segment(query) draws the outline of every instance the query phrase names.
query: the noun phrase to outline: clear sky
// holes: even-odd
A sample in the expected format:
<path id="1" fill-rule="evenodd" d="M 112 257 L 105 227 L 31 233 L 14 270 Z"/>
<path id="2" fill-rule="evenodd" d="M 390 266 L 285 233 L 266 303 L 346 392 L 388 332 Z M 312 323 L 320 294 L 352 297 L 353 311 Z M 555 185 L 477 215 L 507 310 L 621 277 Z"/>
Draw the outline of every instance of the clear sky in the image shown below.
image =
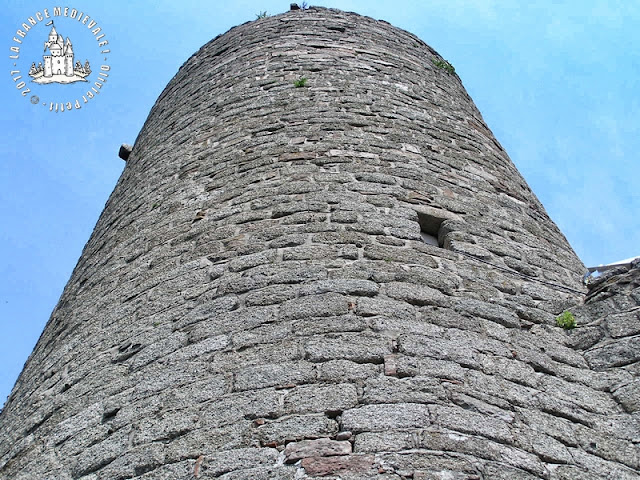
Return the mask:
<path id="1" fill-rule="evenodd" d="M 4 51 L 0 87 L 0 222 L 0 405 L 4 402 L 57 301 L 125 164 L 116 155 L 121 142 L 133 143 L 158 95 L 184 61 L 204 44 L 235 25 L 253 20 L 262 10 L 274 15 L 289 10 L 289 1 L 127 1 L 59 3 L 5 0 L 0 17 L 0 45 Z M 363 0 L 308 2 L 380 18 L 417 35 L 452 63 L 493 132 L 585 264 L 592 266 L 640 255 L 640 197 L 638 183 L 640 176 L 640 2 L 591 0 L 542 2 L 474 0 L 387 1 Z M 39 21 L 26 34 L 18 62 L 10 58 L 17 30 L 29 17 L 56 6 L 74 8 L 93 17 L 102 31 L 94 36 L 87 26 L 67 18 L 54 21 L 60 34 L 71 37 L 76 58 L 91 59 L 92 75 L 100 71 L 102 49 L 111 49 L 106 55 L 109 75 L 100 93 L 77 110 L 55 113 L 42 103 L 72 92 L 82 102 L 83 85 L 32 85 L 41 103 L 31 105 L 32 92 L 23 97 L 11 71 L 21 68 L 24 81 L 31 62 L 40 60 L 50 27 Z M 99 48 L 95 38 L 102 32 L 109 44 Z"/>

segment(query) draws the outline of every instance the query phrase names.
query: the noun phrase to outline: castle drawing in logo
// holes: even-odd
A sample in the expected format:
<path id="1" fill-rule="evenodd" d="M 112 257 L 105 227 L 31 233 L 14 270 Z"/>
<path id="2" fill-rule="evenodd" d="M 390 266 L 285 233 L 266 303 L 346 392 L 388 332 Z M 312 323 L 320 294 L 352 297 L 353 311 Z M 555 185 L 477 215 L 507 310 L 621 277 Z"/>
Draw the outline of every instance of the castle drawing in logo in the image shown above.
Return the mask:
<path id="1" fill-rule="evenodd" d="M 40 84 L 58 83 L 63 84 L 67 84 L 82 81 L 88 81 L 85 79 L 91 72 L 90 65 L 87 59 L 84 65 L 79 61 L 74 62 L 74 54 L 72 44 L 69 37 L 65 41 L 62 35 L 57 32 L 52 20 L 45 25 L 53 25 L 48 37 L 48 41 L 44 42 L 44 50 L 43 61 L 37 65 L 33 62 L 28 74 L 33 78 L 33 82 Z"/>

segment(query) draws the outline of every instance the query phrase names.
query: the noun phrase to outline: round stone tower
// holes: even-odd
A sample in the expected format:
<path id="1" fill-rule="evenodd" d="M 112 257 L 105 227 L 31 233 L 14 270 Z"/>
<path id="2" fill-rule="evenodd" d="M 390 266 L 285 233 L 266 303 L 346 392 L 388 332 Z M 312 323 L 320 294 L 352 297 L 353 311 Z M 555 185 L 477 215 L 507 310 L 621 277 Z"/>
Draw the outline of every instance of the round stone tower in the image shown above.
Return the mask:
<path id="1" fill-rule="evenodd" d="M 581 300 L 583 266 L 487 127 L 450 65 L 419 39 L 382 21 L 329 9 L 311 8 L 246 23 L 209 42 L 186 62 L 159 97 L 135 143 L 123 173 L 43 333 L 0 416 L 0 477 L 10 479 L 102 480 L 249 479 L 627 479 L 638 478 L 637 393 L 628 361 L 609 361 L 609 345 L 619 345 L 605 329 L 581 325 L 571 333 L 556 326 L 555 316 Z"/>

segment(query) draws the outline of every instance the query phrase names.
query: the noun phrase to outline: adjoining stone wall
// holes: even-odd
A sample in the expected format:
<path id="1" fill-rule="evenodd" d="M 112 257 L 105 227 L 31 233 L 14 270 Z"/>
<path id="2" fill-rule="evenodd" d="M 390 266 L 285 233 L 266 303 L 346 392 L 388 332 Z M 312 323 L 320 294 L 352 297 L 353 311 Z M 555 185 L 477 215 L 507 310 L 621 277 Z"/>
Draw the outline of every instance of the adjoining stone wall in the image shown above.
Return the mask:
<path id="1" fill-rule="evenodd" d="M 246 479 L 632 479 L 638 479 L 637 366 L 637 285 L 575 309 L 580 325 L 570 333 L 554 325 L 556 315 L 582 301 L 583 266 L 484 123 L 457 76 L 434 65 L 440 56 L 416 37 L 378 20 L 314 7 L 244 24 L 211 41 L 185 63 L 155 104 L 129 156 L 126 167 L 63 294 L 0 416 L 0 479 L 92 480 L 221 478 Z M 423 243 L 423 232 L 438 238 L 439 246 Z M 293 86 L 300 77 L 308 78 L 305 87 Z"/>
<path id="2" fill-rule="evenodd" d="M 640 370 L 640 307 L 640 261 L 637 260 L 629 266 L 624 266 L 600 276 L 589 284 L 589 291 L 583 305 L 571 309 L 575 314 L 583 327 L 572 332 L 568 343 L 574 348 L 584 351 L 585 359 L 593 370 L 602 372 L 617 367 L 622 367 L 632 375 L 627 375 L 627 381 L 615 385 L 614 396 L 628 413 L 640 412 L 640 384 L 635 376 Z M 640 440 L 636 434 L 636 442 Z"/>

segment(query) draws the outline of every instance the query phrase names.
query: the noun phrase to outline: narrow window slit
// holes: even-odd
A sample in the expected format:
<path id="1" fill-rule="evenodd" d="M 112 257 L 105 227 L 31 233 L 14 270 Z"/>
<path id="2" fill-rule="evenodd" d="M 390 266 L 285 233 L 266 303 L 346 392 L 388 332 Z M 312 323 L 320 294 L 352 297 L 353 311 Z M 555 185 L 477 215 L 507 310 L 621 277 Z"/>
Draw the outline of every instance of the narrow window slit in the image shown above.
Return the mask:
<path id="1" fill-rule="evenodd" d="M 417 213 L 418 217 L 418 221 L 420 226 L 422 239 L 427 244 L 443 248 L 443 239 L 439 237 L 440 229 L 443 222 L 446 218 L 418 211 Z"/>

